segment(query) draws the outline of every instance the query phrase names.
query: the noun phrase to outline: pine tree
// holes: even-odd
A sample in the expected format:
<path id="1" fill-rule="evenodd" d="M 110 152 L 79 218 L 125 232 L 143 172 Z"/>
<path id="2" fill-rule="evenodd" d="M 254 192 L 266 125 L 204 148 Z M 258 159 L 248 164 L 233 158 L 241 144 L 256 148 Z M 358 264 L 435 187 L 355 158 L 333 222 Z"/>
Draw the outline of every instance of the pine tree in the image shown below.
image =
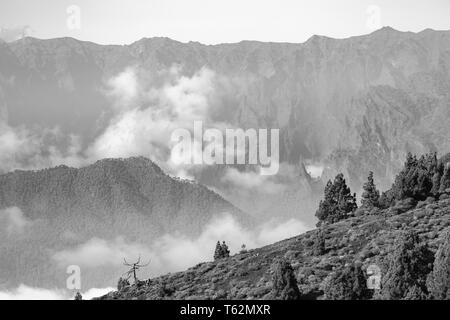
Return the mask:
<path id="1" fill-rule="evenodd" d="M 326 250 L 325 242 L 325 238 L 322 230 L 319 230 L 316 234 L 315 241 L 314 239 L 313 255 L 316 256 L 320 256 L 324 254 L 325 254 Z"/>
<path id="2" fill-rule="evenodd" d="M 214 260 L 217 260 L 222 258 L 223 256 L 222 251 L 222 247 L 220 243 L 220 241 L 218 241 L 216 245 L 215 251 L 214 254 Z"/>
<path id="3" fill-rule="evenodd" d="M 446 189 L 449 189 L 450 187 L 450 164 L 447 164 L 445 167 L 440 183 L 440 190 L 438 190 L 442 193 L 446 191 Z"/>
<path id="4" fill-rule="evenodd" d="M 381 293 L 382 298 L 392 300 L 404 299 L 413 297 L 424 297 L 428 295 L 427 291 L 426 282 L 427 276 L 431 270 L 431 266 L 433 259 L 433 254 L 425 244 L 421 244 L 417 235 L 410 231 L 404 233 L 396 239 L 393 250 L 388 257 L 389 264 L 387 274 L 383 277 Z"/>
<path id="5" fill-rule="evenodd" d="M 333 190 L 333 184 L 331 180 L 328 180 L 324 190 L 324 200 L 321 200 L 319 204 L 319 208 L 316 212 L 316 215 L 320 222 L 321 221 L 327 221 L 333 210 L 336 205 L 336 200 L 334 199 L 334 195 L 332 194 Z"/>
<path id="6" fill-rule="evenodd" d="M 415 155 L 413 156 L 411 152 L 408 152 L 407 155 L 405 165 L 405 169 L 408 170 L 416 166 L 417 162 L 417 159 Z"/>
<path id="7" fill-rule="evenodd" d="M 395 200 L 401 200 L 407 198 L 412 198 L 417 201 L 425 199 L 432 194 L 432 190 L 436 183 L 433 183 L 433 178 L 438 169 L 438 163 L 436 153 L 424 155 L 418 159 L 414 156 L 408 153 L 404 167 L 400 173 L 396 176 L 395 181 L 391 189 L 394 195 Z"/>
<path id="8" fill-rule="evenodd" d="M 428 286 L 430 292 L 433 298 L 439 300 L 450 300 L 450 228 L 447 228 L 443 235 L 444 236 L 444 240 L 436 253 L 435 258 L 432 274 L 431 272 L 430 276 Z"/>
<path id="9" fill-rule="evenodd" d="M 315 212 L 319 220 L 318 227 L 324 222 L 329 223 L 334 223 L 340 220 L 347 218 L 349 214 L 356 210 L 357 206 L 356 201 L 356 195 L 351 193 L 350 188 L 346 184 L 346 182 L 342 173 L 340 173 L 335 177 L 334 182 L 328 181 L 324 191 L 324 198 L 319 205 L 319 209 Z"/>
<path id="10" fill-rule="evenodd" d="M 290 263 L 283 259 L 275 262 L 274 268 L 273 281 L 273 285 L 271 293 L 271 299 L 288 300 L 297 300 L 300 298 L 300 294 L 294 272 Z"/>
<path id="11" fill-rule="evenodd" d="M 363 189 L 365 191 L 363 191 L 361 203 L 364 208 L 370 208 L 377 207 L 379 206 L 380 194 L 375 185 L 373 177 L 373 172 L 371 171 L 369 172 L 368 181 L 364 184 Z"/>
<path id="12" fill-rule="evenodd" d="M 435 172 L 430 168 L 430 163 L 433 156 L 429 154 L 421 157 L 420 161 L 420 165 L 417 169 L 417 185 L 413 188 L 414 192 L 413 197 L 418 200 L 424 200 L 430 195 L 433 184 L 432 183 L 432 178 Z"/>
<path id="13" fill-rule="evenodd" d="M 230 252 L 227 245 L 226 244 L 224 240 L 222 244 L 220 244 L 220 241 L 218 241 L 216 245 L 214 256 L 214 260 L 216 260 L 228 257 L 230 256 Z"/>
<path id="14" fill-rule="evenodd" d="M 224 240 L 221 247 L 222 254 L 222 258 L 225 258 L 230 256 L 230 252 L 228 247 L 225 242 Z"/>
<path id="15" fill-rule="evenodd" d="M 118 291 L 120 291 L 124 289 L 125 287 L 130 286 L 130 284 L 128 280 L 121 277 L 120 277 L 118 281 L 117 288 Z"/>
<path id="16" fill-rule="evenodd" d="M 436 169 L 436 170 L 432 178 L 432 186 L 431 193 L 433 196 L 437 196 L 438 195 L 440 191 L 440 187 L 442 176 L 444 171 L 444 167 L 443 164 L 440 164 Z"/>
<path id="17" fill-rule="evenodd" d="M 395 204 L 395 196 L 392 190 L 392 189 L 382 192 L 382 193 L 379 200 L 379 207 L 382 209 L 386 209 L 390 207 Z"/>
<path id="18" fill-rule="evenodd" d="M 372 292 L 367 287 L 367 279 L 359 264 L 354 264 L 347 267 L 343 270 L 336 273 L 332 276 L 326 284 L 324 289 L 325 293 L 325 298 L 329 300 L 363 300 L 371 298 Z"/>

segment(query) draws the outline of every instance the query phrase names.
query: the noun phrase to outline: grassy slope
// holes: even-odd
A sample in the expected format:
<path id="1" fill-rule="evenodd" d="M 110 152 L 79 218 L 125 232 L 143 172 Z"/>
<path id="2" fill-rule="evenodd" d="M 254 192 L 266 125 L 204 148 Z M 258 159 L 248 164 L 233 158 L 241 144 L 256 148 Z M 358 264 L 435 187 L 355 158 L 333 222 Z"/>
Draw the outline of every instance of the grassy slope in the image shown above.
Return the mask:
<path id="1" fill-rule="evenodd" d="M 363 268 L 374 263 L 384 269 L 385 258 L 396 236 L 404 230 L 414 229 L 420 236 L 422 240 L 427 242 L 433 251 L 437 249 L 442 231 L 450 225 L 450 198 L 434 202 L 420 203 L 415 208 L 406 208 L 400 205 L 396 208 L 382 211 L 375 215 L 368 214 L 355 217 L 324 227 L 326 238 L 326 253 L 321 256 L 313 256 L 312 251 L 316 229 L 293 238 L 260 248 L 241 253 L 219 261 L 202 263 L 183 272 L 166 275 L 130 286 L 118 292 L 112 292 L 100 299 L 263 299 L 271 291 L 271 265 L 275 258 L 284 257 L 291 262 L 296 274 L 300 290 L 305 297 L 321 299 L 322 293 L 322 284 L 325 278 L 333 272 L 342 268 L 347 264 L 358 260 L 363 263 Z"/>

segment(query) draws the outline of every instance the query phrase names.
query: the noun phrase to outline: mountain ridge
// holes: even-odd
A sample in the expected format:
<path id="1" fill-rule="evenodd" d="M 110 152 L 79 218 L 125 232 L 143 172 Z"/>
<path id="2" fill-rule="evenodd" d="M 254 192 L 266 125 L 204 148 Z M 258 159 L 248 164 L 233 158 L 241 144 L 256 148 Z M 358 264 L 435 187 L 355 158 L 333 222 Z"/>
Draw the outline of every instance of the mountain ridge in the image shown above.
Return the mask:
<path id="1" fill-rule="evenodd" d="M 255 222 L 252 218 L 219 195 L 206 187 L 199 184 L 172 178 L 162 171 L 160 167 L 146 157 L 133 157 L 124 159 L 104 159 L 79 169 L 62 166 L 34 171 L 16 171 L 0 175 L 0 269 L 0 282 L 8 288 L 24 283 L 28 285 L 48 288 L 54 286 L 59 287 L 65 282 L 65 264 L 57 264 L 54 257 L 57 252 L 82 248 L 87 245 L 103 241 L 113 248 L 117 244 L 119 250 L 129 243 L 140 248 L 151 248 L 155 241 L 167 235 L 179 236 L 188 239 L 198 237 L 204 227 L 219 216 L 226 214 L 234 218 L 237 223 L 249 227 Z M 104 267 L 101 274 L 94 270 L 84 269 L 83 282 L 86 287 L 99 287 L 111 282 L 117 269 L 117 264 L 124 257 L 118 257 L 112 266 Z M 106 248 L 106 252 L 114 252 L 114 249 Z"/>
<path id="2" fill-rule="evenodd" d="M 210 44 L 203 43 L 200 41 L 191 40 L 186 42 L 181 41 L 165 36 L 142 37 L 142 38 L 130 43 L 122 44 L 102 44 L 94 41 L 77 39 L 76 37 L 65 36 L 52 38 L 41 38 L 30 36 L 26 36 L 16 40 L 7 42 L 2 40 L 5 43 L 16 43 L 28 39 L 40 41 L 55 40 L 72 39 L 81 42 L 95 44 L 99 46 L 130 46 L 135 43 L 140 41 L 157 40 L 155 41 L 167 40 L 181 44 L 199 44 L 203 46 L 217 46 L 238 44 L 248 42 L 274 44 L 290 44 L 295 45 L 304 44 L 314 38 L 320 38 L 332 40 L 345 40 L 355 38 L 364 37 L 379 33 L 393 32 L 407 34 L 417 34 L 431 32 L 446 32 L 450 31 L 445 29 L 438 29 L 428 28 L 418 31 L 404 31 L 388 26 L 383 26 L 381 28 L 365 34 L 349 36 L 339 38 L 318 34 L 312 34 L 309 38 L 302 42 L 270 41 L 256 40 L 246 39 L 235 42 L 229 42 Z"/>
<path id="3" fill-rule="evenodd" d="M 0 104 L 4 122 L 13 127 L 32 125 L 47 128 L 60 127 L 63 134 L 80 136 L 83 153 L 108 126 L 114 117 L 111 106 L 114 102 L 105 97 L 104 91 L 110 80 L 134 65 L 146 77 L 166 72 L 174 66 L 179 66 L 178 79 L 193 79 L 202 68 L 209 69 L 220 84 L 214 91 L 217 95 L 208 102 L 212 110 L 209 116 L 218 122 L 225 122 L 237 128 L 280 128 L 280 162 L 294 167 L 301 185 L 308 183 L 302 176 L 302 165 L 311 164 L 322 168 L 322 183 L 339 172 L 344 172 L 355 189 L 361 185 L 361 179 L 371 169 L 381 186 L 388 187 L 392 182 L 394 173 L 400 168 L 405 154 L 410 151 L 417 154 L 438 150 L 450 152 L 450 137 L 447 129 L 450 82 L 450 32 L 427 30 L 418 33 L 406 32 L 385 28 L 366 35 L 340 39 L 313 37 L 301 44 L 268 43 L 247 41 L 233 44 L 203 45 L 192 42 L 186 44 L 164 38 L 142 39 L 128 45 L 101 46 L 73 41 L 41 40 L 36 43 L 16 42 L 0 46 L 0 79 Z M 279 199 L 271 199 L 257 210 L 270 212 L 270 203 L 284 202 L 287 208 L 281 213 L 289 218 L 297 215 L 296 201 L 311 202 L 311 208 L 316 205 L 309 187 L 297 186 L 295 178 L 288 187 L 296 190 L 294 196 L 284 195 Z M 247 202 L 241 190 L 235 194 L 226 194 L 227 198 L 241 206 L 243 210 L 256 214 L 253 202 Z M 219 180 L 200 175 L 195 177 L 201 183 L 226 192 Z M 268 195 L 262 193 L 257 200 L 263 204 Z M 215 178 L 222 173 L 218 168 L 211 176 Z M 305 210 L 303 219 L 310 217 Z"/>
<path id="4" fill-rule="evenodd" d="M 80 191 L 81 186 L 89 186 L 92 190 L 92 186 L 99 184 L 110 189 L 117 184 L 122 193 L 135 199 L 138 204 L 140 197 L 142 201 L 156 201 L 158 197 L 147 198 L 148 195 L 158 190 L 145 185 L 154 183 L 163 185 L 169 183 L 190 189 L 185 194 L 196 194 L 198 189 L 201 195 L 212 195 L 227 207 L 225 199 L 203 185 L 185 180 L 175 179 L 166 174 L 160 167 L 149 159 L 144 157 L 131 157 L 127 158 L 106 158 L 81 168 L 74 168 L 62 165 L 51 168 L 29 171 L 23 169 L 0 175 L 1 186 L 0 191 L 0 208 L 17 206 L 31 208 L 36 207 L 28 202 L 33 200 L 22 200 L 20 205 L 9 199 L 9 195 L 16 190 L 17 194 L 26 195 L 30 193 L 25 189 L 30 188 L 37 192 L 39 188 L 43 189 L 54 184 L 64 186 L 63 190 L 49 187 L 50 192 L 47 196 L 54 195 L 60 202 L 64 202 L 65 197 L 60 191 L 67 192 L 68 201 L 73 201 L 71 197 Z M 70 205 L 74 207 L 81 207 L 90 201 L 84 198 Z M 229 210 L 239 217 L 240 210 L 228 205 Z M 108 193 L 101 192 L 95 197 L 98 201 L 104 196 L 110 197 Z M 113 205 L 112 199 L 105 201 L 105 204 Z M 121 197 L 117 194 L 112 198 L 116 201 Z M 20 181 L 27 181 L 26 185 L 20 186 Z M 148 179 L 147 181 L 140 180 L 140 175 Z M 176 220 L 168 223 L 176 224 Z M 170 196 L 175 200 L 175 194 Z M 173 192 L 177 190 L 170 187 Z"/>

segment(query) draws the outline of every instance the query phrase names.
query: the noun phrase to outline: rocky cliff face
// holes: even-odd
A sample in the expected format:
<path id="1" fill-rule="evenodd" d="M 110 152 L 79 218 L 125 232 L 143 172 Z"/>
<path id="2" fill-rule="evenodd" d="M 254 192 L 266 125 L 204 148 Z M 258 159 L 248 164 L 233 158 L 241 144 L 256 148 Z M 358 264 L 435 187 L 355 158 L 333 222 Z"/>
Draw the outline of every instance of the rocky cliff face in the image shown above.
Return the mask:
<path id="1" fill-rule="evenodd" d="M 167 234 L 180 234 L 186 237 L 197 236 L 206 224 L 216 215 L 228 213 L 241 223 L 248 226 L 252 222 L 248 216 L 214 192 L 199 184 L 172 178 L 167 175 L 155 164 L 145 157 L 122 159 L 105 159 L 83 168 L 77 169 L 64 166 L 36 171 L 16 171 L 0 176 L 0 257 L 0 285 L 11 287 L 23 283 L 31 285 L 49 287 L 55 286 L 61 287 L 64 283 L 66 265 L 62 262 L 57 270 L 58 261 L 54 259 L 55 253 L 89 243 L 91 239 L 105 241 L 107 251 L 119 236 L 123 241 L 150 247 L 157 238 Z M 86 269 L 84 277 L 86 288 L 91 285 L 104 286 L 113 278 L 114 270 L 106 268 L 102 275 L 89 274 Z"/>
<path id="2" fill-rule="evenodd" d="M 421 242 L 428 245 L 434 253 L 443 241 L 444 232 L 450 227 L 450 201 L 446 195 L 443 200 L 418 203 L 417 207 L 400 205 L 389 210 L 380 211 L 375 215 L 368 214 L 350 218 L 327 226 L 320 230 L 313 230 L 301 235 L 261 248 L 234 254 L 230 257 L 211 262 L 204 262 L 185 271 L 154 278 L 124 287 L 99 298 L 100 299 L 218 299 L 265 299 L 271 297 L 274 261 L 283 258 L 292 265 L 302 299 L 323 299 L 326 284 L 333 275 L 342 271 L 346 266 L 360 264 L 365 273 L 369 266 L 376 265 L 381 270 L 380 277 L 385 276 L 388 265 L 387 259 L 397 237 L 406 231 L 411 231 L 418 235 Z M 314 246 L 319 231 L 323 235 L 324 243 L 322 252 L 318 253 Z"/>

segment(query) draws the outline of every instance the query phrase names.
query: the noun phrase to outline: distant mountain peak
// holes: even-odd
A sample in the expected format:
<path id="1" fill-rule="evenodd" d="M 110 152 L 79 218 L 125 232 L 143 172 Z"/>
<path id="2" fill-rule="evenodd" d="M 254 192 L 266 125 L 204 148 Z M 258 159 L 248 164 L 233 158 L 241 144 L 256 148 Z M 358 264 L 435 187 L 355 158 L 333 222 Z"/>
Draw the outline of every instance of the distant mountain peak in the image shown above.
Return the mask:
<path id="1" fill-rule="evenodd" d="M 132 157 L 120 158 L 106 158 L 98 160 L 94 163 L 94 165 L 98 164 L 109 163 L 119 163 L 136 162 L 140 162 L 147 163 L 152 165 L 157 166 L 155 163 L 148 158 L 143 156 L 130 156 Z"/>
<path id="2" fill-rule="evenodd" d="M 160 46 L 164 46 L 174 44 L 182 44 L 182 42 L 172 39 L 168 37 L 144 37 L 139 40 L 132 43 L 131 46 L 140 44 L 144 44 L 147 45 L 147 44 Z"/>
<path id="3" fill-rule="evenodd" d="M 390 26 L 383 26 L 383 27 L 378 30 L 378 31 L 387 32 L 401 32 L 397 30 Z"/>
<path id="4" fill-rule="evenodd" d="M 226 213 L 248 226 L 251 221 L 250 217 L 218 194 L 198 183 L 187 183 L 171 177 L 165 173 L 150 159 L 143 157 L 133 157 L 122 159 L 102 159 L 93 164 L 79 169 L 62 166 L 35 171 L 16 171 L 0 175 L 0 209 L 19 207 L 30 220 L 58 217 L 65 221 L 84 217 L 88 220 L 97 219 L 111 223 L 133 219 L 135 224 L 142 224 L 142 233 L 146 228 L 156 235 L 172 232 L 179 232 L 186 235 L 199 234 L 203 226 L 217 215 Z M 131 226 L 115 225 L 115 234 L 132 234 L 133 229 L 126 229 Z M 86 223 L 80 220 L 81 224 Z"/>
<path id="5" fill-rule="evenodd" d="M 374 35 L 382 35 L 401 34 L 411 34 L 409 33 L 415 34 L 415 33 L 407 31 L 402 31 L 392 28 L 394 27 L 388 26 L 383 26 L 383 27 L 377 30 L 376 30 L 367 36 Z"/>

